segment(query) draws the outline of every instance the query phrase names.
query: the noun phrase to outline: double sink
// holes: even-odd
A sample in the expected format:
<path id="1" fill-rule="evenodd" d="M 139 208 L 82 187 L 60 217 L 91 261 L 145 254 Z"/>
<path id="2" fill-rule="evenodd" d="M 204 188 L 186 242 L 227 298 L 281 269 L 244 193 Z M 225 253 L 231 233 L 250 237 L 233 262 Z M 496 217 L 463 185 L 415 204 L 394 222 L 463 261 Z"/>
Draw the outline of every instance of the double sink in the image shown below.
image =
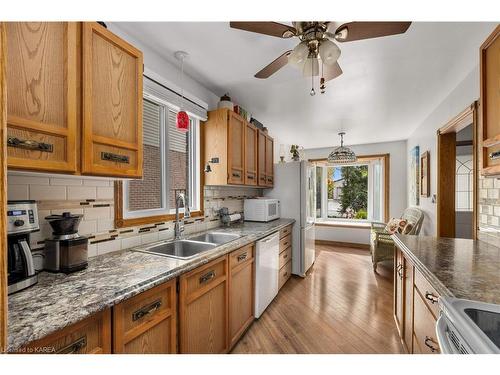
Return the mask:
<path id="1" fill-rule="evenodd" d="M 169 242 L 158 243 L 148 246 L 135 249 L 134 251 L 142 252 L 185 260 L 190 259 L 204 252 L 242 237 L 240 235 L 236 234 L 216 232 L 208 232 L 186 239 L 176 240 Z"/>

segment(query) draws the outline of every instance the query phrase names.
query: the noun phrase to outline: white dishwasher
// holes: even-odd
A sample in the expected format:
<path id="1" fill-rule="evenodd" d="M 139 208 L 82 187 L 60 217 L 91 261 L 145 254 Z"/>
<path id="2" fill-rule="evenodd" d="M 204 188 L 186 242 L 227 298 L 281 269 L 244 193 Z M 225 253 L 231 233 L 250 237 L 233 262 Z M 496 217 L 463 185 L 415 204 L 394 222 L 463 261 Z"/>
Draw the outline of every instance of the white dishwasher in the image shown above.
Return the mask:
<path id="1" fill-rule="evenodd" d="M 254 317 L 259 318 L 264 311 L 278 293 L 279 256 L 279 232 L 278 232 L 256 242 L 255 268 L 255 306 Z"/>

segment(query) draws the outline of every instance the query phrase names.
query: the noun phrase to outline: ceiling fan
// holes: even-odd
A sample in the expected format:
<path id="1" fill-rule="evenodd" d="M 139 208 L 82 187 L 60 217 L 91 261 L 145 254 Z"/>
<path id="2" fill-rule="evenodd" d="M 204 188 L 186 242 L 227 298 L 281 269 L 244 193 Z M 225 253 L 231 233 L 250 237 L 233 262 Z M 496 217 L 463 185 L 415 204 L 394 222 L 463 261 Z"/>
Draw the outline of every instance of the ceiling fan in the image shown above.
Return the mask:
<path id="1" fill-rule="evenodd" d="M 315 95 L 314 84 L 314 76 L 320 76 L 320 90 L 323 94 L 326 89 L 325 82 L 334 79 L 343 73 L 337 61 L 341 53 L 340 49 L 334 42 L 347 42 L 399 34 L 406 32 L 412 22 L 350 22 L 346 23 L 329 21 L 302 21 L 293 22 L 291 26 L 275 22 L 230 22 L 230 27 L 237 29 L 283 38 L 297 37 L 301 42 L 292 50 L 287 51 L 255 74 L 255 78 L 268 78 L 288 63 L 302 69 L 304 76 L 311 77 L 312 83 L 311 96 Z"/>

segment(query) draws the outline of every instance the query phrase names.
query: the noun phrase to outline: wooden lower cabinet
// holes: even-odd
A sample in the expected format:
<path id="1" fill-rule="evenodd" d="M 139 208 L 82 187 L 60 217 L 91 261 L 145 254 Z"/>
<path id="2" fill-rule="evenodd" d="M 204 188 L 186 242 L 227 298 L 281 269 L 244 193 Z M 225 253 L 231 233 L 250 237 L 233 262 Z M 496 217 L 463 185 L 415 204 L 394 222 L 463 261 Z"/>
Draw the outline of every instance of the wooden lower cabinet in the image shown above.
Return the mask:
<path id="1" fill-rule="evenodd" d="M 394 278 L 394 316 L 401 340 L 405 350 L 411 354 L 426 353 L 424 354 L 439 353 L 439 347 L 437 341 L 435 332 L 436 322 L 439 312 L 437 301 L 439 296 L 435 290 L 430 284 L 414 266 L 401 250 L 395 247 Z"/>
<path id="2" fill-rule="evenodd" d="M 162 354 L 177 353 L 176 316 L 176 278 L 124 301 L 113 307 L 113 353 L 150 354 Z"/>
<path id="3" fill-rule="evenodd" d="M 250 244 L 230 254 L 229 302 L 229 340 L 231 349 L 244 333 L 254 320 L 254 245 Z"/>
<path id="4" fill-rule="evenodd" d="M 107 354 L 111 353 L 111 312 L 109 308 L 93 315 L 92 316 L 41 339 L 33 342 L 17 351 L 20 353 L 45 354 Z"/>
<path id="5" fill-rule="evenodd" d="M 205 265 L 199 267 L 185 274 L 180 277 L 179 308 L 180 330 L 179 335 L 180 353 L 224 353 L 228 351 L 228 256 L 223 256 Z"/>

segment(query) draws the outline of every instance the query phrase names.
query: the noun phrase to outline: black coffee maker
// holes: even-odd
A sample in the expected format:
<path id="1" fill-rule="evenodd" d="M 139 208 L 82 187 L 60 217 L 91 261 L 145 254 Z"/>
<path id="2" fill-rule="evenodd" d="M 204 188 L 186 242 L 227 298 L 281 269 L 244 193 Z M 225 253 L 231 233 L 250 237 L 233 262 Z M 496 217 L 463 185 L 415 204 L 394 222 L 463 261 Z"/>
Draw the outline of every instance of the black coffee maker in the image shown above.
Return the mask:
<path id="1" fill-rule="evenodd" d="M 51 272 L 59 272 L 70 273 L 85 269 L 88 265 L 88 238 L 78 234 L 78 228 L 83 215 L 73 214 L 69 212 L 65 212 L 61 215 L 52 215 L 45 217 L 53 229 L 53 238 L 45 240 L 45 256 L 44 269 Z"/>
<path id="2" fill-rule="evenodd" d="M 36 202 L 29 200 L 22 201 L 8 201 L 7 208 L 7 223 L 8 245 L 8 295 L 22 290 L 38 282 L 38 276 L 35 271 L 33 259 L 29 243 L 30 233 L 39 231 L 39 226 Z"/>

